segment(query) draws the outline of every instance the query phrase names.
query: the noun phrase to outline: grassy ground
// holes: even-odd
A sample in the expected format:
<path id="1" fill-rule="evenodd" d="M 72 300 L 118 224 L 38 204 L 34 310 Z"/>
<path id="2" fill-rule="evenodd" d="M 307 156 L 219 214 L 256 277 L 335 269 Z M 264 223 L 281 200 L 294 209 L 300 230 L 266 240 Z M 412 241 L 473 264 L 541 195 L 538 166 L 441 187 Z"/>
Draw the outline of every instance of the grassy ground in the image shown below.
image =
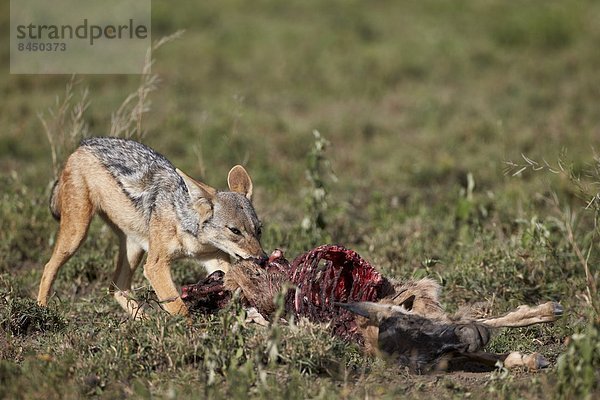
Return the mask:
<path id="1" fill-rule="evenodd" d="M 107 292 L 117 242 L 100 223 L 93 224 L 88 241 L 62 270 L 55 285 L 56 295 L 47 311 L 37 308 L 33 301 L 43 266 L 50 254 L 57 227 L 46 207 L 52 176 L 51 152 L 36 113 L 49 109 L 70 77 L 8 75 L 9 47 L 0 48 L 0 124 L 0 398 L 151 397 L 215 397 L 357 398 L 436 397 L 579 398 L 599 394 L 600 347 L 591 302 L 600 300 L 587 292 L 585 272 L 577 250 L 588 256 L 592 283 L 599 277 L 595 206 L 584 208 L 598 186 L 581 187 L 572 177 L 581 177 L 583 184 L 600 181 L 593 149 L 600 145 L 599 92 L 600 3 L 589 1 L 434 1 L 404 2 L 316 1 L 280 2 L 271 0 L 203 2 L 154 0 L 153 5 L 153 38 L 185 28 L 184 37 L 157 50 L 154 70 L 162 79 L 145 122 L 146 142 L 170 158 L 175 165 L 217 187 L 224 187 L 227 170 L 235 163 L 246 164 L 255 182 L 256 207 L 265 224 L 264 248 L 284 248 L 290 258 L 323 242 L 338 242 L 356 250 L 387 275 L 402 278 L 430 276 L 442 282 L 444 303 L 449 310 L 477 301 L 489 301 L 497 314 L 519 304 L 558 300 L 566 307 L 566 317 L 554 324 L 498 333 L 489 347 L 494 351 L 540 351 L 553 363 L 549 370 L 415 376 L 383 361 L 362 357 L 356 347 L 330 339 L 322 327 L 280 326 L 265 329 L 243 324 L 239 308 L 188 326 L 183 321 L 159 315 L 147 322 L 129 322 Z M 138 76 L 84 76 L 74 92 L 89 87 L 91 104 L 85 116 L 93 135 L 108 133 L 111 113 L 139 83 Z M 506 160 L 526 165 L 522 155 L 557 166 L 563 159 L 567 173 L 527 169 L 518 176 L 505 175 Z M 333 179 L 326 164 L 313 162 L 314 128 L 330 141 L 324 155 L 337 179 Z M 173 271 L 178 283 L 194 282 L 203 272 L 192 262 L 180 262 Z M 325 178 L 321 186 L 306 179 L 306 171 L 320 172 Z M 141 272 L 135 280 L 141 297 L 149 294 Z M 301 221 L 314 222 L 322 216 L 322 228 L 303 230 Z M 8 28 L 8 4 L 1 5 L 0 26 Z M 326 189 L 326 201 L 315 200 L 315 189 Z"/>

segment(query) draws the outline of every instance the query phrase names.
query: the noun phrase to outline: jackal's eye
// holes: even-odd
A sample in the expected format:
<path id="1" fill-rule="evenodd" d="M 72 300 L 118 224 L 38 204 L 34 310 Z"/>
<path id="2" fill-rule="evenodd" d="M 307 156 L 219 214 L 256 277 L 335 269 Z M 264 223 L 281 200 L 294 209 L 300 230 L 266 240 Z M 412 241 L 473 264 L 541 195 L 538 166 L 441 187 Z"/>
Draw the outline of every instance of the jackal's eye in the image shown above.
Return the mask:
<path id="1" fill-rule="evenodd" d="M 229 227 L 230 231 L 234 234 L 237 235 L 241 235 L 241 231 L 238 229 L 234 227 Z"/>

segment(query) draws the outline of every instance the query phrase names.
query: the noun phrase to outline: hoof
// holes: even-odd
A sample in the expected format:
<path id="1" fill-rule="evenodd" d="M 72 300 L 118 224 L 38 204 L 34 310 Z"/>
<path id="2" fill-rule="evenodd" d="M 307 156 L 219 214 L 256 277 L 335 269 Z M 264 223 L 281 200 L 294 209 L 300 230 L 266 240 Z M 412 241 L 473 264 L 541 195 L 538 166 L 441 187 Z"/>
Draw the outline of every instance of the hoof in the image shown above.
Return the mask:
<path id="1" fill-rule="evenodd" d="M 553 302 L 553 312 L 556 317 L 560 317 L 563 315 L 564 311 L 564 310 L 563 306 L 556 302 Z"/>
<path id="2" fill-rule="evenodd" d="M 549 361 L 539 353 L 534 353 L 523 357 L 524 365 L 528 367 L 528 368 L 532 370 L 536 370 L 546 368 L 550 365 Z"/>
<path id="3" fill-rule="evenodd" d="M 550 365 L 549 361 L 539 353 L 533 353 L 529 355 L 523 355 L 518 352 L 513 352 L 508 355 L 504 361 L 504 366 L 509 369 L 517 367 L 523 366 L 531 370 L 537 370 L 541 369 L 546 368 Z"/>

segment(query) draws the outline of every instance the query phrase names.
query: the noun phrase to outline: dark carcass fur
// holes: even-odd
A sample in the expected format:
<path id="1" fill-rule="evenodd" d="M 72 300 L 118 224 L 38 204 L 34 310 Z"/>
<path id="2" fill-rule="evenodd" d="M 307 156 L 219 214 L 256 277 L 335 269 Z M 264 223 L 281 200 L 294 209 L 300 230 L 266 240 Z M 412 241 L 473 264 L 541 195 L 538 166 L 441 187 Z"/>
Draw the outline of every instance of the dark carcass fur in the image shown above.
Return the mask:
<path id="1" fill-rule="evenodd" d="M 427 370 L 436 365 L 445 355 L 474 353 L 483 349 L 490 339 L 490 330 L 483 325 L 476 322 L 451 322 L 445 319 L 426 317 L 407 309 L 402 305 L 398 306 L 389 304 L 363 302 L 340 304 L 340 306 L 366 318 L 378 327 L 377 340 L 377 349 L 387 356 L 396 359 L 402 365 L 409 366 L 413 371 L 422 372 Z"/>
<path id="2" fill-rule="evenodd" d="M 490 341 L 490 330 L 484 326 L 476 323 L 456 324 L 442 323 L 416 315 L 397 315 L 381 321 L 379 325 L 378 346 L 380 351 L 392 357 L 397 357 L 400 364 L 408 366 L 413 370 L 419 372 L 425 371 L 436 365 L 445 355 L 454 353 L 463 354 L 479 351 Z"/>

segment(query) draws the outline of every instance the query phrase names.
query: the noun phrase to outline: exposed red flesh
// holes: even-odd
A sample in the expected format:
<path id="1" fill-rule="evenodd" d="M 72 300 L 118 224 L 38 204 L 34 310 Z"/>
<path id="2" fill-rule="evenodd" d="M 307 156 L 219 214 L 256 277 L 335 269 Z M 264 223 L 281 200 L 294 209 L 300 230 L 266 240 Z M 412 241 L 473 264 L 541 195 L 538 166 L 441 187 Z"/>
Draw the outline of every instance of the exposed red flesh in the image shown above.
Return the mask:
<path id="1" fill-rule="evenodd" d="M 293 301 L 286 311 L 292 311 L 298 316 L 304 316 L 315 322 L 331 322 L 333 333 L 345 339 L 352 339 L 362 343 L 362 337 L 358 334 L 355 320 L 356 316 L 351 312 L 333 305 L 338 302 L 344 303 L 348 302 L 377 301 L 389 285 L 388 281 L 365 260 L 354 251 L 338 245 L 323 245 L 299 256 L 293 261 L 288 273 L 290 280 L 296 288 L 293 292 Z"/>
<path id="2" fill-rule="evenodd" d="M 366 261 L 359 256 L 356 252 L 337 245 L 323 245 L 301 255 L 294 260 L 288 273 L 291 282 L 299 288 L 304 301 L 296 304 L 296 312 L 301 313 L 304 306 L 311 306 L 331 308 L 334 302 L 376 301 L 387 280 Z"/>
<path id="3" fill-rule="evenodd" d="M 203 280 L 193 285 L 186 285 L 182 287 L 182 291 L 181 298 L 187 303 L 188 307 L 192 312 L 201 313 L 213 313 L 226 306 L 231 299 L 232 294 L 224 288 L 223 283 L 224 272 L 220 271 L 215 271 Z"/>

